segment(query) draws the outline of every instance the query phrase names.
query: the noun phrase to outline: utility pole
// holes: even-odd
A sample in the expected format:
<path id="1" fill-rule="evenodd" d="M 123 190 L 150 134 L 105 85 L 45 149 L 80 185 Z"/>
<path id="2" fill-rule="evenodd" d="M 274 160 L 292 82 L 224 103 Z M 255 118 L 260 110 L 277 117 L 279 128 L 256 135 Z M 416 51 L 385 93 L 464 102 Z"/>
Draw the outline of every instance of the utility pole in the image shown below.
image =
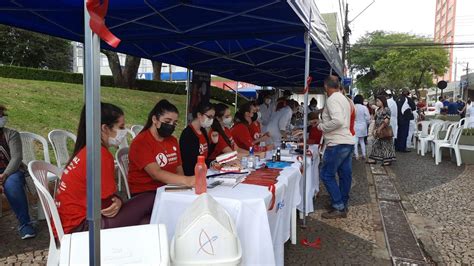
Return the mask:
<path id="1" fill-rule="evenodd" d="M 456 88 L 457 84 L 456 86 L 457 76 L 457 66 L 458 64 L 457 57 L 455 58 L 454 73 L 454 84 L 455 86 L 453 96 L 455 96 L 454 93 L 455 95 Z M 462 95 L 462 86 L 460 86 L 459 95 Z"/>
<path id="2" fill-rule="evenodd" d="M 345 15 L 343 33 L 342 53 L 343 73 L 344 71 L 343 75 L 345 75 L 346 66 L 345 62 L 346 58 L 346 47 L 348 43 L 349 39 L 350 29 L 349 30 L 348 11 L 348 3 L 346 3 L 345 11 Z"/>
<path id="3" fill-rule="evenodd" d="M 465 90 L 463 87 L 462 91 L 462 95 L 461 95 L 463 100 L 465 100 L 464 98 L 465 94 L 464 91 L 469 89 L 469 76 L 468 78 L 469 70 L 470 70 L 469 67 L 469 62 L 466 63 L 466 68 L 462 70 L 465 70 L 466 72 L 466 86 Z"/>

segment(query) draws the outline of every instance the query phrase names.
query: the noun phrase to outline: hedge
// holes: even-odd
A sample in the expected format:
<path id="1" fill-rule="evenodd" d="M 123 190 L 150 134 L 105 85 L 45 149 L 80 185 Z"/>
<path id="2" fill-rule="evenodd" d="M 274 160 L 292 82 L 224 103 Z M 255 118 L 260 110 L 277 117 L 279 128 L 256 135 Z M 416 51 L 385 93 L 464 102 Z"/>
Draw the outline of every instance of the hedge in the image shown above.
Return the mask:
<path id="1" fill-rule="evenodd" d="M 12 66 L 0 66 L 0 77 L 18 79 L 37 80 L 70 83 L 79 84 L 83 84 L 83 75 L 80 73 L 74 73 L 58 71 Z M 137 79 L 134 89 L 142 91 L 165 93 L 184 95 L 186 94 L 185 86 L 184 84 L 160 81 L 144 80 Z M 235 98 L 235 94 L 231 92 L 223 90 L 217 87 L 211 86 L 211 98 L 218 101 L 228 104 L 234 103 Z M 112 76 L 101 76 L 101 86 L 116 87 Z M 239 95 L 239 103 L 245 102 L 247 100 Z"/>

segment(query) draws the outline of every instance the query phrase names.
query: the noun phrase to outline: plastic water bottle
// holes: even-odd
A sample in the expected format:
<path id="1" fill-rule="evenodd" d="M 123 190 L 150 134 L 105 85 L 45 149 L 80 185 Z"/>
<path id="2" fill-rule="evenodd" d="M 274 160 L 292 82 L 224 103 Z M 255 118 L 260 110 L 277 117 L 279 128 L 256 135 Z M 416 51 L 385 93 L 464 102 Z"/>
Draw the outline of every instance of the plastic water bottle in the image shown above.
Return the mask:
<path id="1" fill-rule="evenodd" d="M 281 161 L 281 151 L 280 147 L 277 148 L 276 157 L 276 161 Z"/>
<path id="2" fill-rule="evenodd" d="M 251 170 L 256 168 L 256 165 L 254 153 L 254 148 L 252 147 L 250 147 L 249 151 L 249 155 L 247 165 L 248 169 Z"/>
<path id="3" fill-rule="evenodd" d="M 195 176 L 195 193 L 199 195 L 199 194 L 206 193 L 207 191 L 207 182 L 206 178 L 207 174 L 207 167 L 205 161 L 205 157 L 203 156 L 198 156 L 198 160 L 194 170 Z"/>

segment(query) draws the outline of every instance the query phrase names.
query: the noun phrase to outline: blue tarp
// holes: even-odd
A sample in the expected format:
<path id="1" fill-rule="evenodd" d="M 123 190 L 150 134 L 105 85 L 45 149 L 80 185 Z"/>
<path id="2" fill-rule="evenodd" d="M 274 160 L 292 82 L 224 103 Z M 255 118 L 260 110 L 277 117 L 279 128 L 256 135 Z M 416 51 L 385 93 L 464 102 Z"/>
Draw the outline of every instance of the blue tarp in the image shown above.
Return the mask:
<path id="1" fill-rule="evenodd" d="M 310 10 L 312 14 L 311 35 L 313 42 L 311 49 L 311 74 L 314 80 L 320 82 L 329 74 L 332 67 L 335 74 L 341 76 L 342 65 L 335 47 L 329 38 L 326 26 L 321 18 L 314 1 L 304 0 L 241 0 L 237 1 L 217 0 L 110 0 L 106 24 L 113 33 L 123 41 L 116 50 L 102 42 L 102 48 L 185 67 L 195 70 L 204 71 L 227 78 L 264 86 L 303 86 L 304 78 L 304 34 L 308 25 Z M 83 0 L 2 0 L 0 4 L 0 23 L 77 41 L 83 43 L 83 13 L 84 7 Z"/>

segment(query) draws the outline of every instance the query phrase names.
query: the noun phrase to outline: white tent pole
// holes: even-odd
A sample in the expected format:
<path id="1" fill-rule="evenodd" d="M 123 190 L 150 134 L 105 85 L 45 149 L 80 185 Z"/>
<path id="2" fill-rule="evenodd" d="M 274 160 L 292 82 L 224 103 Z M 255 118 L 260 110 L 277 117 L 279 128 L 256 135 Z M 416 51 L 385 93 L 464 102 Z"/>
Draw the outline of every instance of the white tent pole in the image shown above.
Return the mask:
<path id="1" fill-rule="evenodd" d="M 306 169 L 307 165 L 307 142 L 308 110 L 308 97 L 309 89 L 307 92 L 305 89 L 304 100 L 304 115 L 303 142 L 304 146 L 303 151 L 303 220 L 302 227 L 306 227 L 306 193 L 307 187 L 306 183 L 307 177 L 307 173 Z M 311 24 L 312 11 L 310 8 L 310 12 L 308 24 L 308 30 L 304 36 L 305 40 L 305 46 L 306 44 L 305 51 L 305 75 L 304 86 L 309 88 L 309 83 L 307 86 L 307 81 L 309 76 L 310 60 L 310 54 L 311 38 L 310 34 Z"/>
<path id="2" fill-rule="evenodd" d="M 184 118 L 184 125 L 187 125 L 188 123 L 188 115 L 190 110 L 189 110 L 190 92 L 190 85 L 191 71 L 188 67 L 187 71 L 186 88 L 186 112 Z"/>
<path id="3" fill-rule="evenodd" d="M 89 265 L 100 265 L 100 232 L 101 216 L 100 212 L 101 204 L 101 144 L 100 119 L 101 115 L 100 100 L 100 40 L 97 34 L 93 33 L 89 25 L 90 17 L 86 5 L 88 0 L 84 0 L 84 56 L 85 60 L 84 71 L 84 76 L 86 116 L 86 131 L 87 193 L 87 220 L 89 227 Z"/>

